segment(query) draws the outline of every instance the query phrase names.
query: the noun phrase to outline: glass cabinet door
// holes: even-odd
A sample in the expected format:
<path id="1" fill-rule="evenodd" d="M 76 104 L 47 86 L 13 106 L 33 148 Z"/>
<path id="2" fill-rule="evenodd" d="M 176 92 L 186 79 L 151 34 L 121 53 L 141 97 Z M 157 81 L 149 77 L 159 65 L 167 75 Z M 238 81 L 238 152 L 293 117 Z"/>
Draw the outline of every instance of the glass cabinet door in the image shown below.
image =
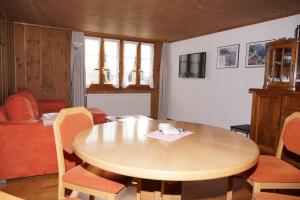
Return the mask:
<path id="1" fill-rule="evenodd" d="M 300 91 L 300 50 L 298 54 L 298 49 L 300 41 L 291 39 L 289 40 L 281 40 L 269 43 L 266 46 L 267 51 L 266 58 L 266 66 L 265 73 L 264 88 L 269 89 L 273 89 L 288 90 L 295 91 L 296 89 Z"/>
<path id="2" fill-rule="evenodd" d="M 283 51 L 283 61 L 281 81 L 284 82 L 289 82 L 291 77 L 289 76 L 291 76 L 292 68 L 292 48 L 284 48 Z"/>
<path id="3" fill-rule="evenodd" d="M 267 73 L 266 77 L 269 82 L 273 80 L 273 74 L 274 58 L 274 49 L 272 48 L 270 48 L 268 54 L 268 59 L 267 64 L 268 64 L 266 73 Z"/>
<path id="4" fill-rule="evenodd" d="M 275 51 L 275 62 L 273 74 L 273 82 L 281 82 L 281 77 L 282 61 L 283 49 L 281 48 L 276 48 Z"/>

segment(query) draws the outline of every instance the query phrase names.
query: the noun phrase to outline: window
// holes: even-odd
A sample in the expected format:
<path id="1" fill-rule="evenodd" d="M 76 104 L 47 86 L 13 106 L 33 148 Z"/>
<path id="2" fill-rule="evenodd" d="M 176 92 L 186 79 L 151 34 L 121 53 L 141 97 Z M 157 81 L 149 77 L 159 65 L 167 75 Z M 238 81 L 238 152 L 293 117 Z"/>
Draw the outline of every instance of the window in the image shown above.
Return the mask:
<path id="1" fill-rule="evenodd" d="M 122 88 L 128 88 L 132 87 L 137 88 L 143 87 L 147 88 L 147 86 L 151 88 L 154 86 L 153 82 L 154 44 L 150 43 L 145 43 L 130 41 L 123 41 L 119 40 L 95 38 L 91 37 L 85 37 L 85 56 L 86 78 L 86 84 L 87 88 L 91 85 L 98 85 L 102 88 L 112 87 L 119 88 L 120 83 Z"/>
<path id="2" fill-rule="evenodd" d="M 85 59 L 86 79 L 86 85 L 87 89 L 91 84 L 99 84 L 100 82 L 99 69 L 101 68 L 99 67 L 100 63 L 99 61 L 100 55 L 100 46 L 101 40 L 97 38 L 93 38 L 87 37 L 85 39 Z"/>
<path id="3" fill-rule="evenodd" d="M 137 49 L 138 43 L 136 42 L 131 42 L 125 41 L 124 44 L 123 64 L 124 68 L 123 76 L 123 80 L 122 87 L 125 88 L 129 86 L 130 85 L 135 85 L 137 80 L 136 81 L 137 62 Z"/>
<path id="4" fill-rule="evenodd" d="M 115 88 L 119 88 L 119 49 L 120 43 L 119 45 L 119 40 L 116 40 L 104 39 L 104 63 L 103 70 L 104 80 L 104 84 L 110 84 L 114 86 Z"/>
<path id="5" fill-rule="evenodd" d="M 141 55 L 140 74 L 140 84 L 143 85 L 149 85 L 152 89 L 153 87 L 153 68 L 154 50 L 154 45 L 152 44 L 148 44 L 142 43 L 141 46 Z"/>

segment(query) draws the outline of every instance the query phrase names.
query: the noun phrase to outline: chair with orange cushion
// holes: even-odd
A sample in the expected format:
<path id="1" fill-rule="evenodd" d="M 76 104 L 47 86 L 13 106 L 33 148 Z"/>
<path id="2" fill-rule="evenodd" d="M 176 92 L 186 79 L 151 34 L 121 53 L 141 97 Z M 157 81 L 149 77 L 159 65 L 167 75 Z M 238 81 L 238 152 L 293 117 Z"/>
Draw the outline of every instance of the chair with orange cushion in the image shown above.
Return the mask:
<path id="1" fill-rule="evenodd" d="M 272 193 L 262 192 L 257 193 L 254 197 L 253 200 L 300 200 L 300 197 L 293 196 L 280 194 Z"/>
<path id="2" fill-rule="evenodd" d="M 262 189 L 300 189 L 300 170 L 292 165 L 282 160 L 281 159 L 283 148 L 285 146 L 287 150 L 288 150 L 300 156 L 300 112 L 296 112 L 288 117 L 286 119 L 283 127 L 276 154 L 276 156 L 264 155 L 260 155 L 257 167 L 247 180 L 253 187 L 253 195 L 257 193 Z"/>
<path id="3" fill-rule="evenodd" d="M 21 198 L 20 198 L 4 192 L 0 191 L 0 199 L 3 200 L 25 200 Z"/>
<path id="4" fill-rule="evenodd" d="M 110 200 L 114 199 L 119 192 L 125 188 L 124 184 L 115 180 L 124 180 L 123 177 L 112 173 L 114 175 L 107 175 L 99 176 L 92 172 L 86 169 L 85 164 L 79 165 L 67 171 L 65 170 L 64 159 L 64 151 L 70 154 L 74 153 L 73 152 L 72 143 L 74 138 L 76 134 L 85 129 L 92 127 L 93 123 L 93 119 L 91 114 L 88 110 L 83 107 L 78 107 L 74 108 L 70 108 L 62 109 L 59 113 L 53 124 L 57 155 L 59 172 L 58 193 L 58 199 L 61 200 L 65 198 L 65 188 L 89 194 L 90 195 L 105 198 Z M 107 171 L 106 174 L 110 174 Z"/>

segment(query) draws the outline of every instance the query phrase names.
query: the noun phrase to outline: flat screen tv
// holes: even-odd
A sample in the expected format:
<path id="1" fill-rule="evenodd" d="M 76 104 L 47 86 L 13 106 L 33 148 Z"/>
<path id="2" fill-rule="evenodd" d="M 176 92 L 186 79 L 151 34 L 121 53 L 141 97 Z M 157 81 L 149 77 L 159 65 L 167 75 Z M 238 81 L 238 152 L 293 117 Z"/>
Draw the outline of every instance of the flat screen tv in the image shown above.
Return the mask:
<path id="1" fill-rule="evenodd" d="M 201 53 L 197 53 L 182 55 L 180 55 L 179 60 L 179 77 L 184 78 L 205 78 L 206 58 L 206 52 L 199 52 Z"/>

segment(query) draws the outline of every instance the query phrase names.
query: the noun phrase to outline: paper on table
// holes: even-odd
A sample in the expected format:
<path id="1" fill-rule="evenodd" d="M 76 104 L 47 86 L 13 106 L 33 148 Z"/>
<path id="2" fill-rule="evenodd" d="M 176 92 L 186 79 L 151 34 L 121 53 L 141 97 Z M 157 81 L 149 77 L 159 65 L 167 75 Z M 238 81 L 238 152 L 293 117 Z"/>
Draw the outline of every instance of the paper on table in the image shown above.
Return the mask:
<path id="1" fill-rule="evenodd" d="M 46 113 L 42 115 L 43 125 L 46 126 L 52 125 L 54 121 L 58 114 L 59 113 Z"/>
<path id="2" fill-rule="evenodd" d="M 180 134 L 174 135 L 175 134 L 169 135 L 164 134 L 160 131 L 159 130 L 149 133 L 147 133 L 146 136 L 149 137 L 165 141 L 170 142 L 172 142 L 180 139 L 193 133 L 194 132 L 186 131 L 180 132 Z"/>

